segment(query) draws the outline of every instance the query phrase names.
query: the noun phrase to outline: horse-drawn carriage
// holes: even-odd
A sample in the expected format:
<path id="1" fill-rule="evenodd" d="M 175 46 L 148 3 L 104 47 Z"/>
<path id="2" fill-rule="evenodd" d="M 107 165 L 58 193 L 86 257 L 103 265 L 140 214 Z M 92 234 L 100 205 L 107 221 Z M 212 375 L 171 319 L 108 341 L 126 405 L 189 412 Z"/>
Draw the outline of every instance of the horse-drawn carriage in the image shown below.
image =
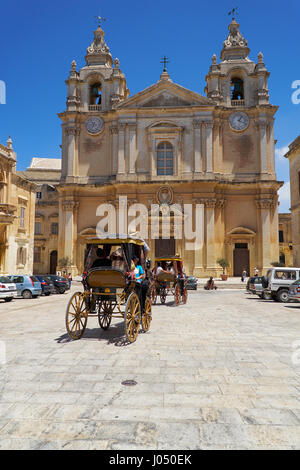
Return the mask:
<path id="1" fill-rule="evenodd" d="M 186 278 L 183 269 L 183 260 L 178 256 L 166 256 L 155 259 L 155 265 L 153 269 L 153 279 L 150 290 L 151 302 L 154 305 L 157 301 L 157 297 L 160 297 L 161 304 L 165 304 L 168 295 L 174 296 L 174 301 L 176 306 L 182 302 L 185 304 L 187 301 L 187 297 Z"/>
<path id="2" fill-rule="evenodd" d="M 86 328 L 88 317 L 98 317 L 100 327 L 105 330 L 109 328 L 113 317 L 124 319 L 124 333 L 129 342 L 135 342 L 141 326 L 144 331 L 148 331 L 150 327 L 152 316 L 151 302 L 149 297 L 147 280 L 143 279 L 139 282 L 131 276 L 133 259 L 137 258 L 144 271 L 146 270 L 146 253 L 144 240 L 130 235 L 115 235 L 104 238 L 91 237 L 88 241 L 88 247 L 85 262 L 85 273 L 83 277 L 84 292 L 78 291 L 73 294 L 68 304 L 66 312 L 66 329 L 71 339 L 77 339 L 81 338 Z M 98 252 L 98 259 L 94 259 Z"/>

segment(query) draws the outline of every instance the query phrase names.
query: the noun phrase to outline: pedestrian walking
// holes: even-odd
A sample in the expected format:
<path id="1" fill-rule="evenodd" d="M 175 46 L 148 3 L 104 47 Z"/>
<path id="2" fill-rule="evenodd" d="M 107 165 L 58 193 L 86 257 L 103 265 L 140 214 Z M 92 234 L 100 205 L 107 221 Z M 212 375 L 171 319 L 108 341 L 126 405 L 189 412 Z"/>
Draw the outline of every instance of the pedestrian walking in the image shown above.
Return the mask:
<path id="1" fill-rule="evenodd" d="M 69 273 L 68 276 L 69 289 L 71 289 L 72 277 L 71 273 Z"/>
<path id="2" fill-rule="evenodd" d="M 241 281 L 244 282 L 246 279 L 247 275 L 247 271 L 244 269 L 242 273 Z"/>

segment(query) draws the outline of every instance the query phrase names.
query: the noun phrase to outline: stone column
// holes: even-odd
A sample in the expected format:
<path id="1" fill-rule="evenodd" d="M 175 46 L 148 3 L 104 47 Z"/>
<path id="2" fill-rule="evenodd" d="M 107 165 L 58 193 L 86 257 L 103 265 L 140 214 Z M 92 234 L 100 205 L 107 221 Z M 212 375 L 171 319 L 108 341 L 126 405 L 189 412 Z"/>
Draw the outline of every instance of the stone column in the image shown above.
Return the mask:
<path id="1" fill-rule="evenodd" d="M 256 201 L 257 207 L 260 213 L 261 243 L 261 265 L 263 272 L 270 267 L 271 259 L 271 232 L 270 234 L 271 226 L 271 218 L 270 211 L 273 205 L 273 201 L 270 199 L 260 199 Z"/>
<path id="2" fill-rule="evenodd" d="M 64 227 L 63 250 L 63 257 L 67 257 L 70 261 L 70 265 L 65 269 L 71 269 L 73 275 L 76 270 L 75 261 L 76 254 L 75 253 L 75 249 L 77 237 L 77 218 L 76 214 L 78 209 L 79 203 L 73 200 L 63 200 L 62 203 L 62 207 L 64 214 Z"/>
<path id="3" fill-rule="evenodd" d="M 269 140 L 270 154 L 270 167 L 271 171 L 275 176 L 275 149 L 274 130 L 274 119 L 271 120 L 269 124 L 270 128 L 270 136 Z"/>
<path id="4" fill-rule="evenodd" d="M 202 273 L 204 265 L 204 259 L 203 261 L 204 254 L 203 249 L 204 245 L 205 231 L 204 229 L 205 225 L 204 214 L 205 216 L 205 207 L 202 200 L 195 199 L 193 202 L 193 210 L 195 207 L 195 212 L 197 212 L 199 227 L 197 227 L 197 221 L 194 222 L 197 230 L 196 236 L 199 241 L 199 246 L 197 246 L 194 252 L 194 275 L 199 277 Z"/>
<path id="5" fill-rule="evenodd" d="M 118 175 L 124 175 L 125 173 L 125 131 L 126 123 L 119 123 L 118 129 L 119 129 L 118 150 Z"/>
<path id="6" fill-rule="evenodd" d="M 76 143 L 77 137 L 80 133 L 80 129 L 75 127 L 67 127 L 66 126 L 65 131 L 67 138 L 67 177 L 72 177 L 76 175 L 77 171 L 78 162 L 77 161 L 77 147 Z"/>
<path id="7" fill-rule="evenodd" d="M 267 124 L 265 120 L 266 119 L 260 119 L 257 123 L 259 129 L 260 147 L 260 170 L 263 175 L 268 173 L 268 167 L 267 146 Z"/>
<path id="8" fill-rule="evenodd" d="M 131 174 L 135 174 L 136 172 L 136 124 L 129 124 L 129 173 Z"/>
<path id="9" fill-rule="evenodd" d="M 112 143 L 111 147 L 112 149 L 111 156 L 112 160 L 111 167 L 113 176 L 114 175 L 116 175 L 118 171 L 118 127 L 113 125 L 110 128 L 111 133 L 112 137 Z"/>
<path id="10" fill-rule="evenodd" d="M 212 121 L 208 121 L 205 123 L 206 127 L 206 172 L 208 173 L 212 173 L 213 171 L 213 123 Z"/>
<path id="11" fill-rule="evenodd" d="M 202 122 L 199 120 L 194 119 L 196 120 L 193 120 L 194 136 L 194 172 L 197 173 L 201 173 L 203 170 L 202 153 L 201 136 L 201 132 Z"/>
<path id="12" fill-rule="evenodd" d="M 215 215 L 216 199 L 208 199 L 205 201 L 206 223 L 206 265 L 207 269 L 216 269 L 215 252 Z"/>

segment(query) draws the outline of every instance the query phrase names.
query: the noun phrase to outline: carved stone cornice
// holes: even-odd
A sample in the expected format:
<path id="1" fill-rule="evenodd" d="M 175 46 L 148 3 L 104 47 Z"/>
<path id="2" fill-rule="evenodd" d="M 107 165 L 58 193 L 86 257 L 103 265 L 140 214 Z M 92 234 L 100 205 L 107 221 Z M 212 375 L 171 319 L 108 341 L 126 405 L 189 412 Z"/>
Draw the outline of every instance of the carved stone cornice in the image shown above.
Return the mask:
<path id="1" fill-rule="evenodd" d="M 128 123 L 128 125 L 129 131 L 133 133 L 134 132 L 136 132 L 137 127 L 136 123 Z"/>
<path id="2" fill-rule="evenodd" d="M 111 134 L 118 134 L 118 126 L 116 125 L 112 125 L 111 124 L 110 129 Z"/>
<path id="3" fill-rule="evenodd" d="M 66 200 L 62 202 L 62 206 L 63 210 L 68 211 L 72 211 L 77 210 L 79 206 L 79 202 L 72 200 Z"/>
<path id="4" fill-rule="evenodd" d="M 200 197 L 196 197 L 192 199 L 193 204 L 202 204 L 206 207 L 204 208 L 213 208 L 217 207 L 217 199 L 215 198 Z"/>
<path id="5" fill-rule="evenodd" d="M 74 127 L 67 127 L 69 128 L 65 128 L 65 133 L 67 136 L 72 135 L 76 136 L 80 134 L 80 128 Z"/>
<path id="6" fill-rule="evenodd" d="M 256 199 L 256 204 L 257 208 L 262 209 L 268 209 L 273 208 L 276 204 L 277 203 L 273 200 L 275 199 L 267 198 L 263 198 L 265 199 Z"/>
<path id="7" fill-rule="evenodd" d="M 217 204 L 217 199 L 213 198 L 207 198 L 204 203 L 206 208 L 215 208 Z"/>
<path id="8" fill-rule="evenodd" d="M 223 209 L 225 207 L 227 200 L 223 198 L 224 199 L 217 199 L 216 204 L 216 208 Z"/>
<path id="9" fill-rule="evenodd" d="M 127 123 L 121 122 L 122 123 L 118 123 L 118 130 L 122 132 L 124 132 L 126 127 Z"/>
<path id="10" fill-rule="evenodd" d="M 202 123 L 203 121 L 199 119 L 194 119 L 193 122 L 193 128 L 196 129 L 201 129 Z"/>

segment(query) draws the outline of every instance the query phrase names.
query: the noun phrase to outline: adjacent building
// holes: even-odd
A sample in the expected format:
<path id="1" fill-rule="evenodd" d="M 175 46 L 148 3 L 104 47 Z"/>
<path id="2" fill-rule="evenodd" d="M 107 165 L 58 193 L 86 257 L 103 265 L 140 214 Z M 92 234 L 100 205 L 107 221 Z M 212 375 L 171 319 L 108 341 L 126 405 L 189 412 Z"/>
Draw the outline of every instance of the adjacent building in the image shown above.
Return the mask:
<path id="1" fill-rule="evenodd" d="M 58 246 L 59 220 L 59 207 L 57 186 L 59 183 L 61 175 L 61 159 L 49 158 L 33 158 L 30 165 L 25 172 L 18 172 L 35 183 L 36 187 L 36 199 L 34 233 L 34 248 L 33 271 L 36 274 L 55 274 L 58 263 L 57 250 Z"/>
<path id="2" fill-rule="evenodd" d="M 32 274 L 33 268 L 34 232 L 35 206 L 35 198 L 36 188 L 35 184 L 16 172 L 16 168 L 17 156 L 13 149 L 11 137 L 5 145 L 0 144 L 0 274 Z"/>
<path id="3" fill-rule="evenodd" d="M 279 262 L 286 266 L 286 267 L 293 266 L 293 254 L 292 231 L 292 218 L 291 213 L 279 213 Z M 273 260 L 276 261 L 278 260 Z"/>
<path id="4" fill-rule="evenodd" d="M 290 176 L 291 209 L 292 225 L 292 233 L 293 255 L 293 260 L 294 266 L 300 266 L 300 134 L 289 146 L 289 150 L 285 156 L 289 160 Z"/>

